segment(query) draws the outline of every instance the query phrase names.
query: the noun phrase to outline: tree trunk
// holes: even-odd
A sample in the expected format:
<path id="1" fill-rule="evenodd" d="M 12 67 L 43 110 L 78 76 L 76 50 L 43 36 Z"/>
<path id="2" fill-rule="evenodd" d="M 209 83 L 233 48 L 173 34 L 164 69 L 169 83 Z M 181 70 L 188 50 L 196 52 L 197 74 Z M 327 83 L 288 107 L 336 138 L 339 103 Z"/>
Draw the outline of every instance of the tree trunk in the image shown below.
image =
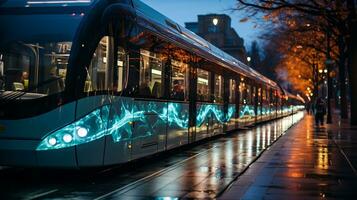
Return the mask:
<path id="1" fill-rule="evenodd" d="M 339 59 L 338 63 L 339 71 L 339 82 L 340 96 L 339 94 L 340 100 L 340 115 L 342 119 L 347 119 L 348 117 L 348 107 L 347 100 L 346 81 L 346 73 L 345 69 L 346 65 L 346 56 L 345 45 L 344 40 L 342 35 L 338 37 L 339 49 Z M 338 101 L 338 97 L 337 96 L 336 101 Z"/>

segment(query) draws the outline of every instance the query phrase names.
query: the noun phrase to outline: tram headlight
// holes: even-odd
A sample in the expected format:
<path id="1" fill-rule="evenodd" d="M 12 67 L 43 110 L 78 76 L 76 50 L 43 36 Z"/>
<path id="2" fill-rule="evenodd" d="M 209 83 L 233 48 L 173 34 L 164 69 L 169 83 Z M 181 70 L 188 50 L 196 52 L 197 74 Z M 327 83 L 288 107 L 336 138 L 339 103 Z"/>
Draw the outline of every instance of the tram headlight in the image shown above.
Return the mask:
<path id="1" fill-rule="evenodd" d="M 70 134 L 66 134 L 63 136 L 63 140 L 65 143 L 69 143 L 73 141 L 73 136 Z"/>
<path id="2" fill-rule="evenodd" d="M 93 111 L 87 115 L 72 123 L 50 134 L 41 141 L 37 148 L 37 151 L 52 150 L 67 148 L 91 142 L 106 136 L 107 132 L 107 127 L 109 112 L 109 106 L 105 106 Z"/>
<path id="3" fill-rule="evenodd" d="M 82 138 L 86 137 L 88 134 L 88 130 L 87 129 L 82 127 L 78 127 L 76 131 L 78 136 Z"/>
<path id="4" fill-rule="evenodd" d="M 56 138 L 52 137 L 51 137 L 48 139 L 48 143 L 52 146 L 53 146 L 57 144 L 57 142 Z"/>

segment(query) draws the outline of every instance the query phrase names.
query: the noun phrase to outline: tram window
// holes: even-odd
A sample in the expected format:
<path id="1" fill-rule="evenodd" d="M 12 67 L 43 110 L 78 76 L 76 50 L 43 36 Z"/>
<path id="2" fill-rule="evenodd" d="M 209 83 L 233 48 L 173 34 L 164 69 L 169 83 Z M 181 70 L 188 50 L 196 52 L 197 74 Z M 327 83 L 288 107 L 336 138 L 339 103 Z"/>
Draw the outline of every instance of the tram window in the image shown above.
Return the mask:
<path id="1" fill-rule="evenodd" d="M 112 40 L 113 41 L 112 37 L 105 36 L 101 40 L 98 45 L 90 64 L 87 70 L 87 77 L 84 90 L 85 92 L 98 91 L 112 90 L 113 83 L 112 82 L 110 64 L 110 58 L 111 54 L 109 46 Z"/>
<path id="2" fill-rule="evenodd" d="M 241 81 L 239 85 L 239 90 L 240 96 L 239 94 L 240 99 L 240 101 L 239 99 L 240 104 L 244 104 L 248 103 L 246 101 L 247 96 L 246 91 L 246 85 L 243 81 L 243 79 L 241 79 Z"/>
<path id="3" fill-rule="evenodd" d="M 161 98 L 163 94 L 162 88 L 163 68 L 163 64 L 161 55 L 151 52 L 141 49 L 143 50 L 140 50 L 141 57 L 140 62 L 140 75 L 139 90 L 139 94 L 140 96 L 157 98 Z"/>
<path id="4" fill-rule="evenodd" d="M 125 51 L 122 47 L 119 46 L 117 52 L 117 60 L 115 66 L 114 64 L 113 79 L 113 85 L 114 91 L 119 92 L 120 92 L 123 90 L 124 86 L 124 81 L 127 81 L 125 77 L 126 72 L 127 68 L 127 55 Z"/>
<path id="5" fill-rule="evenodd" d="M 172 99 L 182 100 L 187 99 L 188 91 L 188 87 L 187 89 L 188 83 L 188 65 L 185 63 L 181 61 L 171 60 L 172 71 L 171 80 L 171 91 L 170 95 Z"/>
<path id="6" fill-rule="evenodd" d="M 264 97 L 262 95 L 262 88 L 258 88 L 258 104 L 261 103 Z"/>
<path id="7" fill-rule="evenodd" d="M 245 103 L 246 104 L 250 105 L 253 104 L 252 100 L 254 99 L 254 95 L 252 87 L 248 84 L 246 84 L 245 91 L 244 99 L 243 100 Z"/>
<path id="8" fill-rule="evenodd" d="M 197 78 L 198 76 L 197 85 L 197 100 L 202 101 L 210 101 L 210 91 L 211 73 L 205 70 L 199 69 L 197 71 Z"/>
<path id="9" fill-rule="evenodd" d="M 65 80 L 69 56 L 72 43 L 70 42 L 49 42 L 47 43 L 14 43 L 10 45 L 1 52 L 0 53 L 0 91 L 21 91 L 47 95 L 55 94 L 64 91 L 65 85 Z"/>
<path id="10" fill-rule="evenodd" d="M 224 84 L 224 78 L 220 75 L 215 75 L 215 83 L 214 98 L 215 102 L 220 103 L 224 102 L 223 101 Z"/>
<path id="11" fill-rule="evenodd" d="M 258 97 L 257 100 L 257 104 L 258 106 L 262 106 L 264 102 L 263 90 L 265 89 L 258 87 L 257 90 Z"/>
<path id="12" fill-rule="evenodd" d="M 255 86 L 251 86 L 250 89 L 251 87 L 250 91 L 251 89 L 251 93 L 250 97 L 251 95 L 250 103 L 251 105 L 255 105 L 257 103 L 256 100 L 256 94 L 257 90 Z"/>
<path id="13" fill-rule="evenodd" d="M 236 92 L 235 94 L 236 88 L 236 81 L 234 79 L 230 79 L 229 86 L 230 90 L 228 91 L 230 91 L 229 96 L 229 102 L 231 103 L 235 103 L 236 99 Z"/>

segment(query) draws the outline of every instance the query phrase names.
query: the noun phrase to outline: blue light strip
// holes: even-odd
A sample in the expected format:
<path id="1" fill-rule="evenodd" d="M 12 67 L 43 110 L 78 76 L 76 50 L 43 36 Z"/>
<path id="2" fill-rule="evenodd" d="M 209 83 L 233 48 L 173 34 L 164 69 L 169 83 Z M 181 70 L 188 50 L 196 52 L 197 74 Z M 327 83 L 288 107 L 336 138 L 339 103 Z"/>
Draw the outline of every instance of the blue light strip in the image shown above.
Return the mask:
<path id="1" fill-rule="evenodd" d="M 168 103 L 160 109 L 157 102 L 151 102 L 144 108 L 146 111 L 141 110 L 137 107 L 130 108 L 125 102 L 121 102 L 120 109 L 121 110 L 120 115 L 113 115 L 112 119 L 109 119 L 110 111 L 110 105 L 103 106 L 102 108 L 95 110 L 77 121 L 58 130 L 46 137 L 40 144 L 37 149 L 38 151 L 65 148 L 90 142 L 99 139 L 108 135 L 112 135 L 114 142 L 124 141 L 122 133 L 126 132 L 130 136 L 126 137 L 132 139 L 132 130 L 131 123 L 138 122 L 148 123 L 146 120 L 145 113 L 155 113 L 159 119 L 171 126 L 175 125 L 183 129 L 188 129 L 189 119 L 188 112 L 180 112 L 182 109 L 182 105 L 178 103 Z M 84 137 L 80 137 L 78 131 L 80 129 L 88 134 Z M 65 140 L 65 136 L 72 138 L 69 142 L 69 139 Z"/>
<path id="2" fill-rule="evenodd" d="M 56 131 L 44 138 L 37 148 L 38 151 L 66 148 L 94 141 L 109 135 L 111 135 L 114 142 L 126 141 L 127 139 L 135 139 L 153 134 L 153 128 L 163 123 L 168 125 L 170 127 L 178 127 L 182 129 L 188 129 L 189 125 L 189 116 L 188 109 L 184 109 L 182 104 L 178 103 L 164 103 L 150 102 L 146 104 L 142 103 L 133 106 L 129 106 L 134 103 L 131 101 L 120 101 L 115 105 L 106 105 L 93 111 L 82 118 Z M 200 127 L 211 112 L 220 123 L 224 123 L 230 121 L 235 112 L 235 106 L 231 104 L 228 108 L 228 112 L 226 116 L 220 106 L 212 104 L 201 105 L 197 116 L 197 123 Z M 148 131 L 133 138 L 132 123 L 141 122 L 148 130 Z M 147 120 L 146 114 L 157 116 L 156 122 L 154 124 L 150 124 Z M 118 108 L 114 106 L 119 106 Z"/>
<path id="3" fill-rule="evenodd" d="M 240 112 L 240 118 L 244 117 L 245 116 L 251 116 L 251 117 L 255 116 L 255 114 L 254 107 L 250 105 L 245 105 L 247 104 L 243 105 L 242 104 L 242 108 Z"/>
<path id="4" fill-rule="evenodd" d="M 206 118 L 207 120 L 208 115 L 213 114 L 214 117 L 221 123 L 225 123 L 230 121 L 234 114 L 236 110 L 235 105 L 229 105 L 228 110 L 228 112 L 226 116 L 224 114 L 223 108 L 219 108 L 221 107 L 219 105 L 211 104 L 200 105 L 198 112 L 197 110 L 197 115 L 196 122 L 198 127 L 202 126 L 205 120 Z"/>

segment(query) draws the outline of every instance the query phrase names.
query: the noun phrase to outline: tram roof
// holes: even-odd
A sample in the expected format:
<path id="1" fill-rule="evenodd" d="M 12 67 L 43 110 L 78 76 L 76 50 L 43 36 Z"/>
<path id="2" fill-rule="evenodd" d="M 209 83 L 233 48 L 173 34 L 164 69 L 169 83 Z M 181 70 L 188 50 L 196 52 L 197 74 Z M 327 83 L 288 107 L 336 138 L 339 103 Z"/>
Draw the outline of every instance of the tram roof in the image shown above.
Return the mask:
<path id="1" fill-rule="evenodd" d="M 301 102 L 305 103 L 305 101 L 301 96 L 297 95 L 295 95 L 291 93 L 284 89 L 282 89 L 283 93 L 284 93 L 285 97 L 287 97 L 291 99 L 294 99 Z"/>
<path id="2" fill-rule="evenodd" d="M 269 79 L 230 55 L 224 52 L 196 34 L 178 24 L 139 0 L 132 0 L 134 7 L 137 16 L 149 21 L 154 28 L 161 34 L 176 41 L 180 41 L 191 50 L 200 55 L 205 57 L 205 58 L 229 69 L 244 75 L 252 79 L 257 80 L 277 89 L 279 88 L 275 82 Z M 110 4 L 128 2 L 127 0 L 0 0 L 0 7 L 5 8 L 19 8 L 34 7 L 38 8 L 45 7 L 43 8 L 54 7 L 60 8 L 73 7 L 85 7 L 88 9 L 100 2 L 106 2 Z M 54 11 L 52 10 L 48 12 Z"/>
<path id="3" fill-rule="evenodd" d="M 74 6 L 88 6 L 99 0 L 0 0 L 0 6 L 5 8 L 24 7 L 59 7 L 59 6 L 63 7 Z"/>
<path id="4" fill-rule="evenodd" d="M 245 64 L 237 59 L 226 53 L 199 36 L 187 29 L 181 26 L 157 11 L 147 5 L 139 0 L 133 0 L 134 5 L 137 13 L 136 14 L 152 22 L 158 24 L 164 28 L 162 31 L 165 31 L 169 34 L 173 35 L 178 38 L 187 42 L 196 48 L 190 48 L 194 50 L 197 48 L 204 54 L 211 59 L 232 70 L 267 84 L 270 86 L 279 89 L 276 83 Z"/>

